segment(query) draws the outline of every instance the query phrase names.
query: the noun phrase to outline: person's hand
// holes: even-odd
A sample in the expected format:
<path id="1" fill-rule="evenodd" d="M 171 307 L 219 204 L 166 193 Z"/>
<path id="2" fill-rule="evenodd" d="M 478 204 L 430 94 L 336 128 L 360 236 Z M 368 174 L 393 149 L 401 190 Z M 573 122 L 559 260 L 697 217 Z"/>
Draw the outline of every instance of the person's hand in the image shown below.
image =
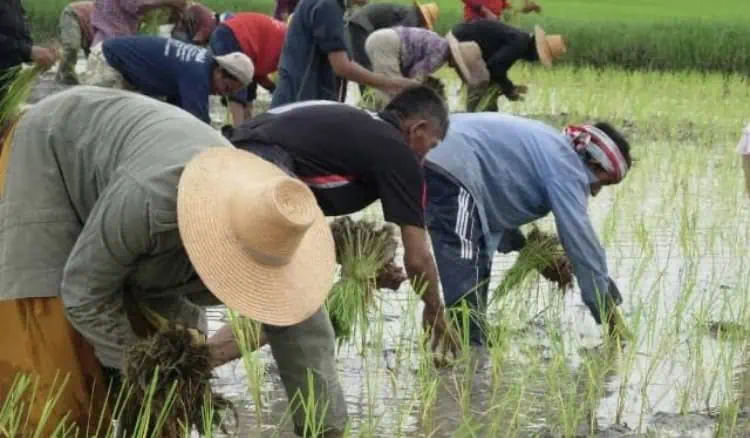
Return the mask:
<path id="1" fill-rule="evenodd" d="M 457 357 L 461 349 L 459 337 L 455 330 L 451 327 L 446 318 L 444 308 L 442 305 L 437 309 L 433 309 L 426 305 L 423 311 L 423 328 L 429 335 L 431 351 L 433 352 L 436 366 L 442 366 L 447 365 L 450 361 L 450 356 Z"/>
<path id="2" fill-rule="evenodd" d="M 399 77 L 390 79 L 388 85 L 382 90 L 391 96 L 394 96 L 403 90 L 407 88 L 421 85 L 421 83 L 415 80 L 406 78 Z"/>
<path id="3" fill-rule="evenodd" d="M 57 51 L 51 48 L 47 48 L 39 46 L 33 46 L 31 52 L 31 57 L 33 62 L 37 65 L 45 69 L 48 69 L 53 66 L 56 61 L 57 61 L 58 55 Z"/>
<path id="4" fill-rule="evenodd" d="M 567 257 L 563 255 L 555 257 L 552 263 L 541 271 L 541 275 L 548 280 L 557 284 L 558 287 L 564 292 L 572 286 L 573 274 L 572 266 Z"/>
<path id="5" fill-rule="evenodd" d="M 379 272 L 376 281 L 376 287 L 379 289 L 388 289 L 395 290 L 399 289 L 401 285 L 407 278 L 407 276 L 403 268 L 392 263 L 389 263 Z"/>

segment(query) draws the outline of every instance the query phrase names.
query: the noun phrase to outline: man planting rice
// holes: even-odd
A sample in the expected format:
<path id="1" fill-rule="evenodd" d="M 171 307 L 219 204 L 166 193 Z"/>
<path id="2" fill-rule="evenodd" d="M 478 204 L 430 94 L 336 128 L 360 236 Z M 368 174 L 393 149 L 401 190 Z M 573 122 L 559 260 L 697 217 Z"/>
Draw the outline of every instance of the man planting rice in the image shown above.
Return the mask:
<path id="1" fill-rule="evenodd" d="M 346 26 L 346 33 L 351 54 L 353 60 L 368 70 L 372 70 L 372 64 L 365 49 L 366 39 L 374 32 L 381 29 L 385 29 L 397 26 L 412 27 L 419 27 L 432 30 L 439 16 L 439 7 L 435 2 L 422 5 L 415 1 L 413 5 L 407 6 L 391 3 L 375 3 L 364 6 L 354 11 L 348 19 Z M 360 84 L 360 91 L 364 92 L 365 87 Z"/>
<path id="2" fill-rule="evenodd" d="M 237 91 L 251 83 L 254 73 L 254 64 L 244 53 L 236 52 L 221 56 L 213 56 L 207 49 L 185 43 L 177 40 L 157 37 L 136 36 L 109 39 L 102 44 L 100 50 L 93 52 L 89 63 L 92 67 L 86 84 L 123 89 L 132 89 L 153 97 L 164 97 L 170 103 L 180 107 L 210 125 L 209 102 L 209 95 L 226 95 Z"/>
<path id="3" fill-rule="evenodd" d="M 508 77 L 508 71 L 517 61 L 522 59 L 534 63 L 538 62 L 547 67 L 551 66 L 553 61 L 563 55 L 567 48 L 561 35 L 546 35 L 542 27 L 536 26 L 533 33 L 529 33 L 495 20 L 482 19 L 467 23 L 460 23 L 452 29 L 453 35 L 460 41 L 474 41 L 479 45 L 490 75 L 490 84 L 469 88 L 468 93 L 467 110 L 471 112 L 478 111 L 497 111 L 497 101 L 499 91 L 511 101 L 522 100 L 527 90 L 527 86 L 515 85 Z M 482 101 L 490 102 L 485 108 L 478 108 Z"/>
<path id="4" fill-rule="evenodd" d="M 101 411 L 107 412 L 105 376 L 117 376 L 124 365 L 123 351 L 150 329 L 134 322 L 166 320 L 189 330 L 197 342 L 203 342 L 206 326 L 202 305 L 224 304 L 250 319 L 261 322 L 291 401 L 299 390 L 303 400 L 313 397 L 327 413 L 317 412 L 320 423 L 340 428 L 346 419 L 345 401 L 336 374 L 334 336 L 330 321 L 321 307 L 334 280 L 335 252 L 330 230 L 309 188 L 257 156 L 235 148 L 215 130 L 176 107 L 134 93 L 81 85 L 47 98 L 27 111 L 5 138 L 0 159 L 0 271 L 0 319 L 4 322 L 0 334 L 0 399 L 4 399 L 17 372 L 40 378 L 36 401 L 31 407 L 30 426 L 35 427 L 42 419 L 44 402 L 53 396 L 51 386 L 57 372 L 69 375 L 66 387 L 48 419 L 41 436 L 49 436 L 67 413 L 71 422 L 92 433 Z M 214 366 L 223 364 L 213 339 L 208 340 Z M 308 370 L 312 371 L 313 388 L 309 388 Z"/>
<path id="5" fill-rule="evenodd" d="M 94 1 L 81 1 L 67 4 L 61 13 L 58 25 L 58 32 L 62 48 L 62 55 L 56 76 L 58 82 L 68 85 L 77 85 L 79 80 L 75 72 L 79 51 L 83 50 L 86 56 L 89 56 L 93 35 L 91 24 L 91 14 L 94 8 Z"/>
<path id="6" fill-rule="evenodd" d="M 270 107 L 274 108 L 285 104 L 308 100 L 328 100 L 337 101 L 343 96 L 342 85 L 337 79 L 347 80 L 393 93 L 397 92 L 405 87 L 418 84 L 414 81 L 398 78 L 390 79 L 378 74 L 373 73 L 349 59 L 344 31 L 344 0 L 306 0 L 298 6 L 290 22 L 280 61 L 277 86 L 273 94 Z M 367 0 L 354 0 L 354 4 L 365 4 Z"/>
<path id="7" fill-rule="evenodd" d="M 345 215 L 359 211 L 380 199 L 385 220 L 399 227 L 404 247 L 404 262 L 407 273 L 417 293 L 423 291 L 423 325 L 426 330 L 432 328 L 433 349 L 438 350 L 438 342 L 445 341 L 447 347 L 455 351 L 458 347 L 444 315 L 444 307 L 439 295 L 439 282 L 434 260 L 430 251 L 424 224 L 421 158 L 443 138 L 448 127 L 448 117 L 446 105 L 430 88 L 421 86 L 406 89 L 395 97 L 382 112 L 375 114 L 343 104 L 326 101 L 311 101 L 279 107 L 243 124 L 232 133 L 231 140 L 236 146 L 257 153 L 308 184 L 326 216 Z M 225 328 L 223 332 L 227 335 L 231 329 Z"/>
<path id="8" fill-rule="evenodd" d="M 623 300 L 614 282 L 609 279 L 605 253 L 598 240 L 587 213 L 587 198 L 598 194 L 602 187 L 621 183 L 631 166 L 630 145 L 620 133 L 606 123 L 568 126 L 562 133 L 540 122 L 496 113 L 451 115 L 451 127 L 444 141 L 426 157 L 425 176 L 427 188 L 427 222 L 440 274 L 446 306 L 456 309 L 464 303 L 478 315 L 465 329 L 474 345 L 485 343 L 481 320 L 485 317 L 492 260 L 495 252 L 517 251 L 524 247 L 525 239 L 518 228 L 552 212 L 563 247 L 571 263 L 585 302 L 597 324 L 607 323 L 612 336 L 630 337 L 616 309 Z M 553 263 L 563 270 L 570 269 L 565 259 L 559 258 Z"/>
<path id="9" fill-rule="evenodd" d="M 200 46 L 205 46 L 209 41 L 210 36 L 215 29 L 219 21 L 218 14 L 202 4 L 195 2 L 191 2 L 185 9 L 183 14 L 177 14 L 174 20 L 175 26 L 172 30 L 171 34 L 173 38 L 192 44 Z"/>
<path id="10" fill-rule="evenodd" d="M 489 75 L 479 46 L 473 42 L 459 42 L 450 33 L 444 38 L 432 31 L 419 28 L 398 26 L 394 28 L 378 30 L 368 37 L 366 48 L 369 57 L 372 61 L 374 71 L 387 77 L 402 78 L 400 77 L 416 78 L 432 74 L 438 70 L 446 63 L 455 69 L 462 81 L 472 86 L 477 86 L 488 81 Z M 376 92 L 376 108 L 381 108 L 392 96 L 382 92 Z"/>
<path id="11" fill-rule="evenodd" d="M 269 75 L 276 72 L 285 38 L 287 27 L 285 23 L 263 14 L 257 13 L 238 13 L 217 26 L 210 38 L 210 48 L 214 55 L 220 56 L 236 52 L 242 52 L 250 58 L 254 66 L 253 82 L 246 88 L 232 94 L 229 98 L 228 107 L 232 117 L 232 122 L 235 127 L 243 121 L 252 117 L 252 103 L 256 97 L 258 83 L 270 92 L 274 92 L 275 84 L 270 80 Z"/>

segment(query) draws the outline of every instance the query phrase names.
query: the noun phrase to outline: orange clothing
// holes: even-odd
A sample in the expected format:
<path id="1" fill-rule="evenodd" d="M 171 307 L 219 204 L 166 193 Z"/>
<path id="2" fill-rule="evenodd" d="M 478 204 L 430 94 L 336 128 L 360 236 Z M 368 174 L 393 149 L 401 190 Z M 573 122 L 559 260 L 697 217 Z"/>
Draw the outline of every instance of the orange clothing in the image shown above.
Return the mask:
<path id="1" fill-rule="evenodd" d="M 484 18 L 481 12 L 481 7 L 483 6 L 489 9 L 494 14 L 500 18 L 505 9 L 509 8 L 510 4 L 508 0 L 463 0 L 464 4 L 464 18 L 466 22 L 470 22 L 474 20 Z"/>
<path id="2" fill-rule="evenodd" d="M 108 384 L 105 380 L 102 368 L 95 356 L 93 349 L 68 322 L 60 298 L 29 298 L 24 299 L 0 301 L 0 319 L 2 326 L 0 333 L 0 406 L 7 400 L 16 378 L 23 374 L 31 379 L 20 401 L 26 402 L 23 409 L 15 414 L 21 417 L 20 428 L 24 427 L 26 416 L 28 420 L 25 430 L 17 430 L 21 436 L 31 436 L 38 427 L 42 432 L 40 436 L 50 437 L 67 414 L 66 427 L 78 428 L 77 434 L 65 435 L 70 437 L 104 436 L 111 425 L 111 415 L 107 401 Z M 60 394 L 47 419 L 43 422 L 43 413 L 46 401 L 55 397 Z M 117 399 L 115 394 L 108 399 L 113 403 Z M 96 432 L 101 420 L 101 428 Z M 33 403 L 29 406 L 33 395 Z"/>
<path id="3" fill-rule="evenodd" d="M 243 52 L 253 61 L 255 68 L 255 80 L 258 81 L 277 70 L 287 29 L 285 23 L 270 16 L 258 13 L 246 12 L 238 13 L 223 23 L 231 29 Z"/>

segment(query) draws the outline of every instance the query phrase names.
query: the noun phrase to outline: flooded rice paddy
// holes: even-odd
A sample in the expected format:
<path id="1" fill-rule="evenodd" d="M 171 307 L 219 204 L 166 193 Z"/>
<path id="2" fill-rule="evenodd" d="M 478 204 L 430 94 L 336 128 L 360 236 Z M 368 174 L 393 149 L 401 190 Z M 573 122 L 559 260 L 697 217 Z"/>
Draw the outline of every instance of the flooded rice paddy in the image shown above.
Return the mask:
<path id="1" fill-rule="evenodd" d="M 599 236 L 607 250 L 610 272 L 624 295 L 623 313 L 638 340 L 620 349 L 602 345 L 602 336 L 575 289 L 563 295 L 537 276 L 491 306 L 492 347 L 465 351 L 453 369 L 435 369 L 419 341 L 421 306 L 406 282 L 399 291 L 381 291 L 365 337 L 342 347 L 338 353 L 338 367 L 350 414 L 349 436 L 383 437 L 638 436 L 681 437 L 750 436 L 750 399 L 748 285 L 748 197 L 743 191 L 742 168 L 733 149 L 748 118 L 746 111 L 750 90 L 742 78 L 679 74 L 652 74 L 561 69 L 546 70 L 517 67 L 513 72 L 514 79 L 531 87 L 526 102 L 510 104 L 501 100 L 501 110 L 527 115 L 560 126 L 561 122 L 609 119 L 627 131 L 637 161 L 625 183 L 590 200 L 589 210 Z M 216 387 L 237 402 L 242 416 L 237 429 L 241 436 L 294 436 L 286 411 L 288 402 L 267 346 L 247 361 L 236 361 L 217 369 Z M 496 254 L 491 287 L 497 286 L 516 256 Z M 463 110 L 456 80 L 447 75 L 451 108 Z M 210 308 L 210 330 L 217 330 L 227 318 L 224 308 Z M 382 221 L 378 204 L 356 216 Z M 356 105 L 359 91 L 350 85 L 348 101 Z M 225 115 L 220 105 L 213 106 L 218 125 Z M 541 227 L 554 230 L 554 220 L 545 217 Z M 267 102 L 270 98 L 260 90 L 259 100 Z M 36 94 L 47 94 L 42 83 Z"/>

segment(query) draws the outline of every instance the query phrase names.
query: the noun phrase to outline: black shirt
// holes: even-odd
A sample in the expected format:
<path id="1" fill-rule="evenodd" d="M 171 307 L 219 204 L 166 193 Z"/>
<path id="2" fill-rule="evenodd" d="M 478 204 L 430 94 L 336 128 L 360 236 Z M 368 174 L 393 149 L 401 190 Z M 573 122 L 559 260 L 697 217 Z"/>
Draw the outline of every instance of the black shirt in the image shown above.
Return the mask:
<path id="1" fill-rule="evenodd" d="M 358 25 L 368 33 L 371 33 L 379 29 L 388 28 L 400 25 L 407 27 L 419 27 L 423 25 L 421 15 L 415 5 L 406 6 L 388 3 L 372 3 L 355 10 L 349 19 L 349 23 Z"/>
<path id="2" fill-rule="evenodd" d="M 507 76 L 508 71 L 518 59 L 524 59 L 533 62 L 539 60 L 534 35 L 496 20 L 482 19 L 467 23 L 461 23 L 453 27 L 452 32 L 458 41 L 475 41 L 480 48 L 490 74 L 491 80 L 499 85 L 505 94 L 513 91 L 514 85 Z"/>
<path id="3" fill-rule="evenodd" d="M 292 172 L 312 189 L 322 210 L 329 216 L 348 214 L 361 210 L 377 200 L 381 200 L 385 220 L 400 225 L 411 225 L 424 228 L 423 193 L 423 172 L 416 155 L 406 144 L 395 117 L 387 113 L 373 113 L 335 102 L 308 101 L 277 108 L 244 123 L 233 131 L 230 141 L 240 148 L 252 149 L 258 144 L 280 147 L 291 155 L 293 162 Z"/>
<path id="4" fill-rule="evenodd" d="M 25 11 L 20 0 L 2 0 L 0 3 L 0 71 L 31 61 L 31 53 L 32 41 L 28 27 L 25 18 Z"/>

